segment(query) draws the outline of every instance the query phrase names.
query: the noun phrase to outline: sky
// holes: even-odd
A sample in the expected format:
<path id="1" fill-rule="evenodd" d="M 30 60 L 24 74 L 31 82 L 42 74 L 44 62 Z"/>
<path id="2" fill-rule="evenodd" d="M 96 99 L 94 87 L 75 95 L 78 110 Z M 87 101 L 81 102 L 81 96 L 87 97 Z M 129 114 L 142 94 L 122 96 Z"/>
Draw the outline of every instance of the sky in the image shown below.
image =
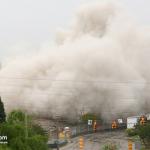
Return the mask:
<path id="1" fill-rule="evenodd" d="M 81 4 L 89 2 L 94 0 L 12 0 L 0 0 L 0 60 L 8 57 L 8 55 L 24 53 L 36 52 L 44 42 L 50 42 L 55 38 L 55 34 L 58 28 L 67 28 L 70 22 L 74 15 L 76 10 Z M 135 18 L 137 22 L 143 25 L 150 26 L 150 0 L 115 0 L 121 2 L 129 14 Z"/>

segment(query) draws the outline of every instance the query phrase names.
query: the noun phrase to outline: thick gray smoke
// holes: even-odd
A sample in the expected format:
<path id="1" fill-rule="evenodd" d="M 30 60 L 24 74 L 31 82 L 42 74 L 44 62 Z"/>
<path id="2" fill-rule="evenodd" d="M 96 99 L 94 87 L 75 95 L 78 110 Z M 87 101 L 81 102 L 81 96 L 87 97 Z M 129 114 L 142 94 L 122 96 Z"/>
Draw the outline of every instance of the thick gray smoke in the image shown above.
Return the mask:
<path id="1" fill-rule="evenodd" d="M 8 111 L 17 108 L 21 108 L 26 110 L 30 113 L 46 116 L 62 115 L 66 117 L 74 117 L 81 112 L 82 107 L 86 111 L 97 113 L 108 119 L 122 115 L 126 115 L 135 113 L 142 113 L 150 107 L 149 97 L 150 65 L 150 31 L 148 28 L 140 27 L 135 23 L 113 2 L 100 2 L 95 4 L 89 4 L 80 8 L 70 28 L 66 31 L 59 31 L 57 34 L 56 45 L 40 52 L 36 56 L 32 56 L 29 58 L 17 58 L 2 66 L 0 73 L 0 89 L 1 95 Z"/>

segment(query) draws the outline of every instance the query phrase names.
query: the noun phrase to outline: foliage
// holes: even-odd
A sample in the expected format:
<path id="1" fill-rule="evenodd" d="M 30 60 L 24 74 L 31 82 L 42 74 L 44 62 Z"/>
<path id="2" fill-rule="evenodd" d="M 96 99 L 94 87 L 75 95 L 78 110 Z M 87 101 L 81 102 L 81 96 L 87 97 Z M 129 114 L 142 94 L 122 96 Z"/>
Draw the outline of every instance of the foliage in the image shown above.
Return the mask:
<path id="1" fill-rule="evenodd" d="M 138 124 L 136 127 L 136 129 L 135 129 L 137 133 L 142 141 L 146 148 L 150 148 L 150 124 L 148 123 L 147 123 L 143 125 Z"/>
<path id="2" fill-rule="evenodd" d="M 81 116 L 83 117 L 81 118 L 83 121 L 92 120 L 96 120 L 96 115 L 88 113 Z"/>
<path id="3" fill-rule="evenodd" d="M 11 143 L 11 141 L 13 138 L 25 136 L 24 127 L 23 126 L 18 124 L 15 125 L 11 124 L 5 123 L 1 125 L 0 130 L 0 134 L 3 135 L 7 135 L 8 141 L 8 143 Z"/>
<path id="4" fill-rule="evenodd" d="M 45 133 L 45 132 L 43 128 L 41 128 L 41 126 L 37 124 L 32 124 L 32 128 L 33 134 L 36 134 L 43 135 L 44 137 Z"/>
<path id="5" fill-rule="evenodd" d="M 11 149 L 6 145 L 0 145 L 0 150 L 13 150 Z"/>
<path id="6" fill-rule="evenodd" d="M 3 102 L 1 100 L 1 96 L 0 98 L 0 123 L 2 123 L 6 121 L 6 116 Z"/>
<path id="7" fill-rule="evenodd" d="M 135 129 L 127 129 L 126 132 L 128 135 L 129 136 L 133 136 L 137 135 L 137 133 Z"/>
<path id="8" fill-rule="evenodd" d="M 8 123 L 13 124 L 19 124 L 17 123 L 21 124 L 20 123 L 24 124 L 25 122 L 25 113 L 24 113 L 20 110 L 16 110 L 12 111 L 9 115 L 8 113 L 7 121 Z"/>
<path id="9" fill-rule="evenodd" d="M 10 150 L 43 150 L 47 150 L 47 141 L 48 139 L 44 132 L 44 130 L 38 125 L 36 125 L 34 124 L 29 116 L 26 117 L 24 113 L 23 112 L 19 110 L 14 110 L 16 111 L 12 111 L 8 116 L 7 122 L 1 124 L 0 129 L 0 135 L 7 135 L 7 139 L 8 143 L 6 148 L 7 148 L 6 150 L 9 150 L 7 147 L 11 148 Z M 3 149 L 0 149 L 1 150 L 5 150 L 4 148 L 3 146 Z M 28 134 L 25 133 L 27 132 Z M 28 123 L 25 123 L 26 122 Z"/>
<path id="10" fill-rule="evenodd" d="M 118 150 L 117 145 L 111 143 L 106 145 L 103 147 L 103 150 Z"/>
<path id="11" fill-rule="evenodd" d="M 26 150 L 26 146 L 27 147 L 25 142 L 25 138 L 23 137 L 15 137 L 17 138 L 13 138 L 10 143 L 10 147 L 14 150 Z"/>
<path id="12" fill-rule="evenodd" d="M 97 120 L 97 116 L 94 114 L 89 113 L 82 115 L 81 118 L 82 121 L 93 120 Z"/>
<path id="13" fill-rule="evenodd" d="M 47 149 L 47 145 L 44 143 L 47 141 L 46 138 L 40 135 L 35 135 L 35 136 L 28 138 L 27 141 L 28 144 L 31 149 L 32 150 L 46 150 Z"/>

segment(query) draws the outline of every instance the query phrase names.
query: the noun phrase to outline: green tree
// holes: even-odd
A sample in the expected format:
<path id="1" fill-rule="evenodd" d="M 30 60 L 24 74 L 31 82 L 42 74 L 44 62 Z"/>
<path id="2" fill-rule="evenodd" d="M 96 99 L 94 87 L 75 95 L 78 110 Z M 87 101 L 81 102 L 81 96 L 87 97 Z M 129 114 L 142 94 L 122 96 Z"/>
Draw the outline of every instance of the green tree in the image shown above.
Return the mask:
<path id="1" fill-rule="evenodd" d="M 3 123 L 0 127 L 0 135 L 7 135 L 8 146 L 11 142 L 11 140 L 17 137 L 24 137 L 25 135 L 24 128 L 25 127 L 19 124 L 14 124 L 16 125 L 5 123 Z"/>
<path id="2" fill-rule="evenodd" d="M 89 113 L 82 115 L 81 118 L 82 121 L 92 120 L 96 120 L 98 117 L 94 114 Z"/>
<path id="3" fill-rule="evenodd" d="M 0 96 L 0 123 L 2 123 L 6 121 L 6 116 L 3 102 L 2 101 Z"/>
<path id="4" fill-rule="evenodd" d="M 22 137 L 15 137 L 17 138 L 13 138 L 11 141 L 10 146 L 13 150 L 28 150 L 26 148 L 27 146 L 25 142 L 25 139 Z"/>
<path id="5" fill-rule="evenodd" d="M 147 123 L 143 125 L 137 124 L 139 125 L 137 125 L 135 130 L 136 130 L 137 135 L 138 135 L 145 146 L 145 147 L 150 149 L 150 124 L 148 123 Z"/>
<path id="6" fill-rule="evenodd" d="M 33 123 L 31 118 L 27 116 L 27 120 L 30 119 L 28 123 L 26 125 L 25 123 L 25 119 L 26 119 L 25 115 L 22 111 L 18 110 L 14 110 L 16 111 L 12 111 L 8 116 L 7 122 L 1 124 L 0 129 L 0 134 L 3 135 L 7 135 L 8 141 L 8 147 L 12 149 L 10 150 L 47 150 L 47 141 L 48 139 L 44 132 L 44 130 L 38 125 L 36 125 Z M 28 136 L 24 136 L 26 135 L 26 131 L 28 132 Z"/>
<path id="7" fill-rule="evenodd" d="M 20 110 L 16 110 L 12 111 L 12 112 L 8 114 L 7 121 L 8 123 L 13 124 L 19 124 L 17 123 L 21 124 L 20 123 L 24 124 L 25 122 L 25 114 Z"/>
<path id="8" fill-rule="evenodd" d="M 5 145 L 0 145 L 0 150 L 13 150 L 11 149 L 7 146 L 8 145 L 3 144 Z"/>

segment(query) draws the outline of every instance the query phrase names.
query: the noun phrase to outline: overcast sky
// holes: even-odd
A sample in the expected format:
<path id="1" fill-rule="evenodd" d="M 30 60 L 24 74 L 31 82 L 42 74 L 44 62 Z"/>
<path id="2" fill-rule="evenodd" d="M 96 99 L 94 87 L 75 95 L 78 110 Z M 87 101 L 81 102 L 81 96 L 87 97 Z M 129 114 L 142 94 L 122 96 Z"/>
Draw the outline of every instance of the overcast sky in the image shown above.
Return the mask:
<path id="1" fill-rule="evenodd" d="M 43 42 L 52 40 L 56 31 L 57 27 L 66 27 L 69 23 L 76 9 L 83 3 L 90 1 L 95 1 L 93 0 L 0 0 L 0 58 L 5 57 L 10 54 L 17 49 L 17 44 L 20 52 L 33 49 L 34 50 L 40 46 Z M 118 1 L 122 1 L 123 4 L 128 12 L 140 23 L 146 25 L 150 25 L 150 0 L 115 0 Z"/>

